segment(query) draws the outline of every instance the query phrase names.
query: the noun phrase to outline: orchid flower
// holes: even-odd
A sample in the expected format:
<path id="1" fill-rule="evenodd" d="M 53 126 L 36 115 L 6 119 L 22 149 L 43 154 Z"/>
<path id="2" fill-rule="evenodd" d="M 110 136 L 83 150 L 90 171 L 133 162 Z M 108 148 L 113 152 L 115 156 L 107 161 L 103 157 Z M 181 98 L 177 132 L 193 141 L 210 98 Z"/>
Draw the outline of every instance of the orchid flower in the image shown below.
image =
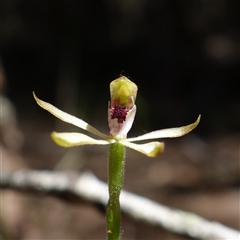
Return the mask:
<path id="1" fill-rule="evenodd" d="M 127 138 L 127 134 L 131 128 L 133 123 L 136 111 L 136 107 L 135 103 L 137 92 L 137 86 L 125 76 L 122 76 L 110 83 L 111 101 L 109 102 L 108 115 L 108 120 L 110 131 L 110 135 L 106 135 L 84 121 L 74 116 L 62 111 L 51 104 L 41 100 L 33 93 L 33 95 L 38 105 L 52 114 L 56 117 L 65 122 L 69 123 L 89 132 L 101 138 L 102 139 L 94 139 L 84 134 L 75 132 L 67 133 L 61 133 L 53 132 L 51 135 L 52 139 L 59 145 L 63 147 L 71 147 L 83 145 L 105 145 L 117 142 L 125 146 L 140 152 L 150 157 L 155 157 L 163 151 L 165 143 L 156 141 L 143 144 L 132 143 L 138 141 L 163 138 L 171 138 L 183 136 L 193 130 L 198 124 L 200 120 L 200 114 L 195 122 L 189 125 L 181 127 L 159 130 L 144 134 L 140 136 L 131 138 Z"/>
<path id="2" fill-rule="evenodd" d="M 54 131 L 51 135 L 52 139 L 59 145 L 63 147 L 71 147 L 83 145 L 105 145 L 110 144 L 109 155 L 108 181 L 109 199 L 106 212 L 108 240 L 116 240 L 120 239 L 120 234 L 121 212 L 119 198 L 123 182 L 125 155 L 125 146 L 133 149 L 150 157 L 156 157 L 164 150 L 164 143 L 162 142 L 154 141 L 142 144 L 133 143 L 138 141 L 165 138 L 171 138 L 183 136 L 193 130 L 199 123 L 200 119 L 200 115 L 194 123 L 186 126 L 153 131 L 137 137 L 127 138 L 127 135 L 132 126 L 136 112 L 136 107 L 135 102 L 138 90 L 137 85 L 124 76 L 123 75 L 110 83 L 110 100 L 108 110 L 108 123 L 110 130 L 110 134 L 106 135 L 84 121 L 60 110 L 51 104 L 41 100 L 33 93 L 33 95 L 38 105 L 52 114 L 56 117 L 65 122 L 69 123 L 89 132 L 99 137 L 101 139 L 96 139 L 88 136 L 82 133 L 72 132 L 58 133 Z"/>

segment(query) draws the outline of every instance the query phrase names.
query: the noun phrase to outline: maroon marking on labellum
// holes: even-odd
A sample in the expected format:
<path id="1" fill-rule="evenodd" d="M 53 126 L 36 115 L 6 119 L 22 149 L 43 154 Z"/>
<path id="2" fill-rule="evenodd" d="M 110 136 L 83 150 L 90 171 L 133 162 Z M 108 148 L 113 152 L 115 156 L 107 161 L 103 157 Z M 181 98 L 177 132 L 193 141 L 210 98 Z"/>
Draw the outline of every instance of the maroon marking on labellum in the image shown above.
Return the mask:
<path id="1" fill-rule="evenodd" d="M 111 108 L 111 119 L 115 119 L 116 118 L 118 119 L 118 123 L 123 123 L 126 119 L 127 114 L 129 110 L 125 108 L 127 107 L 124 106 L 116 106 L 113 108 Z"/>

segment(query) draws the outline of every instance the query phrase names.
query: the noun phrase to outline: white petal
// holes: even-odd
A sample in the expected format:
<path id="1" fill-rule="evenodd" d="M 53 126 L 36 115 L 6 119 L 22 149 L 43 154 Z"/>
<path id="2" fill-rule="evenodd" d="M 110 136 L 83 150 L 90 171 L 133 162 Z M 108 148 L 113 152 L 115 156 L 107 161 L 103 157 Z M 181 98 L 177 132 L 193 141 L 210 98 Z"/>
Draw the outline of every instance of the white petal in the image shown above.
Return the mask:
<path id="1" fill-rule="evenodd" d="M 38 105 L 52 114 L 56 117 L 65 122 L 69 123 L 94 134 L 104 139 L 109 139 L 109 136 L 106 135 L 102 133 L 95 128 L 90 125 L 84 121 L 74 116 L 62 111 L 51 104 L 39 99 L 35 94 L 33 91 L 33 95 Z"/>
<path id="2" fill-rule="evenodd" d="M 186 126 L 174 128 L 164 129 L 151 132 L 134 138 L 128 138 L 128 141 L 132 142 L 133 141 L 137 141 L 153 139 L 164 138 L 171 138 L 180 137 L 188 133 L 194 129 L 199 124 L 201 115 L 199 115 L 197 120 L 192 124 Z"/>
<path id="3" fill-rule="evenodd" d="M 110 144 L 110 141 L 101 140 L 97 140 L 90 137 L 84 134 L 78 133 L 61 133 L 53 132 L 51 135 L 52 139 L 59 145 L 63 147 L 70 147 L 84 145 L 105 145 Z"/>
<path id="4" fill-rule="evenodd" d="M 124 145 L 135 150 L 140 152 L 148 156 L 149 157 L 154 157 L 158 156 L 162 151 L 163 153 L 164 147 L 164 143 L 162 142 L 151 142 L 144 144 L 137 144 L 128 142 L 128 138 L 127 140 L 120 140 L 119 142 Z"/>
<path id="5" fill-rule="evenodd" d="M 111 109 L 108 110 L 108 122 L 110 130 L 110 134 L 113 138 L 118 139 L 125 139 L 127 136 L 127 134 L 131 128 L 134 121 L 135 116 L 136 112 L 136 105 L 134 105 L 132 109 L 129 110 L 126 116 L 126 120 L 122 123 L 118 123 L 118 119 L 111 119 Z"/>

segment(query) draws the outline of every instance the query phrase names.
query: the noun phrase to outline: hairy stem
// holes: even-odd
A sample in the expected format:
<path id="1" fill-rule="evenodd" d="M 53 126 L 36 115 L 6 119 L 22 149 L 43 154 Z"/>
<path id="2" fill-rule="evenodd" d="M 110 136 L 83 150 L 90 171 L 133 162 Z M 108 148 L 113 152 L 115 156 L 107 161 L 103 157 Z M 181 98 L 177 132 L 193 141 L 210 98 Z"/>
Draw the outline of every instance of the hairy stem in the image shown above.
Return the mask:
<path id="1" fill-rule="evenodd" d="M 106 215 L 107 221 L 107 228 L 108 240 L 116 240 L 120 239 L 121 216 L 121 212 L 119 200 L 120 193 L 122 188 L 124 173 L 125 152 L 125 148 L 122 144 L 118 143 L 114 143 L 110 145 L 109 154 L 109 161 L 108 178 L 109 200 L 108 202 Z"/>

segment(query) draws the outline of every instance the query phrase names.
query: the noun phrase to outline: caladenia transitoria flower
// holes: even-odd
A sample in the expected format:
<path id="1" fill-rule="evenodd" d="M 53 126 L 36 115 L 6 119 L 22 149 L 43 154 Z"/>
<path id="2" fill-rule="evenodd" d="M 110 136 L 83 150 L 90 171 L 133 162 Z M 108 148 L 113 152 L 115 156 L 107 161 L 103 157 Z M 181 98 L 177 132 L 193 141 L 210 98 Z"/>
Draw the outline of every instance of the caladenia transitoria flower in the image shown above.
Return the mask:
<path id="1" fill-rule="evenodd" d="M 60 110 L 51 104 L 41 100 L 33 93 L 33 95 L 38 105 L 63 121 L 69 123 L 89 132 L 99 137 L 100 139 L 92 138 L 84 134 L 75 132 L 67 132 L 61 133 L 53 132 L 51 135 L 52 139 L 59 145 L 63 147 L 71 147 L 83 145 L 105 145 L 110 144 L 109 155 L 109 164 L 108 173 L 109 177 L 108 181 L 109 191 L 109 200 L 106 213 L 107 225 L 107 231 L 108 239 L 120 239 L 120 231 L 121 215 L 119 199 L 123 181 L 125 156 L 125 147 L 128 147 L 140 152 L 150 157 L 156 157 L 164 150 L 164 143 L 162 142 L 154 141 L 142 144 L 132 143 L 138 141 L 163 138 L 169 138 L 180 137 L 192 131 L 199 123 L 200 119 L 200 114 L 194 123 L 186 126 L 159 130 L 150 132 L 137 137 L 127 138 L 127 135 L 133 123 L 136 111 L 136 107 L 135 102 L 137 94 L 137 85 L 124 76 L 123 75 L 110 83 L 110 100 L 108 110 L 108 123 L 110 130 L 109 135 L 106 135 L 84 121 Z"/>

